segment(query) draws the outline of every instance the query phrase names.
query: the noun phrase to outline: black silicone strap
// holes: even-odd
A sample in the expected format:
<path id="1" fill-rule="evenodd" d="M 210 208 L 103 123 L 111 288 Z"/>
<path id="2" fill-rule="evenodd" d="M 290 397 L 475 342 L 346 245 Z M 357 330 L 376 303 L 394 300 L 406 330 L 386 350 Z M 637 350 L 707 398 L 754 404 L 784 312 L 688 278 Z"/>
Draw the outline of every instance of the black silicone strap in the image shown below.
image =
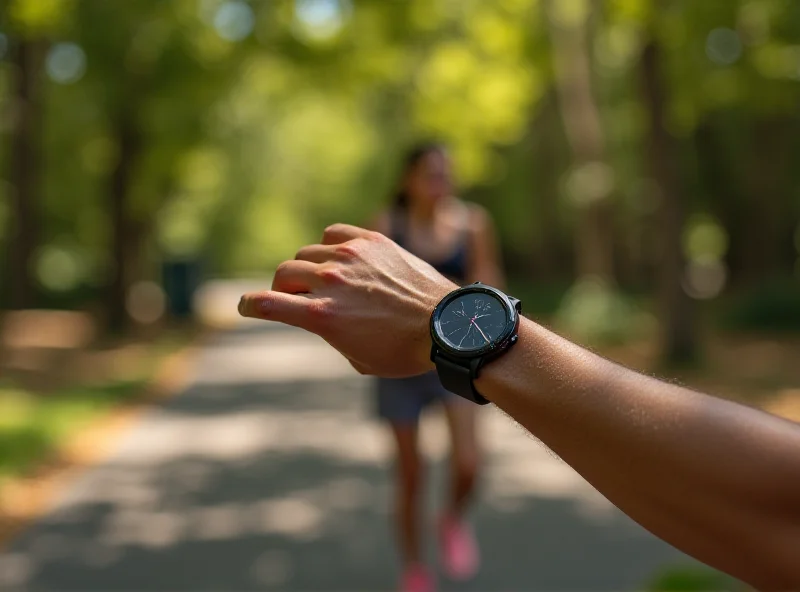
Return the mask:
<path id="1" fill-rule="evenodd" d="M 490 402 L 475 390 L 473 383 L 474 376 L 470 368 L 453 362 L 437 354 L 434 359 L 440 381 L 443 387 L 447 390 L 463 397 L 477 404 L 484 405 Z"/>

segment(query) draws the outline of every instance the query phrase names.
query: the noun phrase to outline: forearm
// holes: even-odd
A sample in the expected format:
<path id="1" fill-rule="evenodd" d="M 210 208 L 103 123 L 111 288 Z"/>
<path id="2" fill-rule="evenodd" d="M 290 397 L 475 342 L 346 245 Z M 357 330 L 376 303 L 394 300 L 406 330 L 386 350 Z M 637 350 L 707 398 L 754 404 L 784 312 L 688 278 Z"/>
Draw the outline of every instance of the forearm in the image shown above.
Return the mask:
<path id="1" fill-rule="evenodd" d="M 653 380 L 615 365 L 563 339 L 529 321 L 523 319 L 519 343 L 504 357 L 487 366 L 478 382 L 479 390 L 533 433 L 621 509 L 657 535 L 699 559 L 758 586 L 775 589 L 800 586 L 800 551 L 800 466 L 800 428 L 794 424 L 741 406 Z"/>

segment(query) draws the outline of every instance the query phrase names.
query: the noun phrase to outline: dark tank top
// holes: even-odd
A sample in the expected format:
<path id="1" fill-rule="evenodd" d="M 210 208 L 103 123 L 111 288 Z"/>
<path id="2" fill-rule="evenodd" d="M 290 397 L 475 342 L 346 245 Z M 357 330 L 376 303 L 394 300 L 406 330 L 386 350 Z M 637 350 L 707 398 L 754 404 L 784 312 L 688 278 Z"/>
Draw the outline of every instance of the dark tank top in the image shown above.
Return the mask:
<path id="1" fill-rule="evenodd" d="M 468 232 L 466 227 L 462 231 L 454 249 L 450 255 L 438 261 L 424 259 L 440 273 L 452 281 L 461 285 L 467 281 L 468 271 Z M 406 218 L 402 212 L 392 212 L 390 216 L 391 234 L 390 238 L 403 248 L 416 255 L 413 250 L 408 247 Z"/>

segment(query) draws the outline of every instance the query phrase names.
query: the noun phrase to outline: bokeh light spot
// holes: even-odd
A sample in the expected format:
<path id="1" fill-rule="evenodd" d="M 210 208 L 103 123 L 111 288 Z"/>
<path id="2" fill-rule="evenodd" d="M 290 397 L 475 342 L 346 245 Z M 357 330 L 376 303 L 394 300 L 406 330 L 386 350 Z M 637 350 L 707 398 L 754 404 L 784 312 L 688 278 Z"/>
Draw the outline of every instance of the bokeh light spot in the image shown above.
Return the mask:
<path id="1" fill-rule="evenodd" d="M 77 287 L 82 278 L 83 265 L 81 259 L 75 251 L 59 246 L 50 245 L 43 248 L 38 255 L 35 262 L 35 269 L 37 278 L 42 286 L 53 292 L 67 292 Z"/>
<path id="2" fill-rule="evenodd" d="M 683 284 L 684 289 L 689 296 L 696 299 L 710 299 L 719 295 L 722 291 L 726 283 L 727 277 L 727 270 L 723 262 L 715 260 L 693 260 L 688 263 Z"/>
<path id="3" fill-rule="evenodd" d="M 86 67 L 86 57 L 85 53 L 81 47 L 74 43 L 56 43 L 50 50 L 46 59 L 46 70 L 50 78 L 54 81 L 61 84 L 71 84 L 81 79 L 85 73 Z"/>
<path id="4" fill-rule="evenodd" d="M 714 218 L 710 216 L 701 215 L 694 218 L 690 221 L 684 235 L 684 251 L 688 259 L 695 261 L 718 261 L 724 256 L 728 248 L 728 235 L 723 226 Z"/>
<path id="5" fill-rule="evenodd" d="M 606 199 L 613 191 L 615 186 L 615 178 L 613 169 L 603 162 L 595 161 L 576 167 L 565 176 L 564 183 L 565 192 L 572 202 L 579 206 L 583 206 Z"/>
<path id="6" fill-rule="evenodd" d="M 295 28 L 302 36 L 314 41 L 324 41 L 335 37 L 343 28 L 350 5 L 343 0 L 295 0 Z"/>
<path id="7" fill-rule="evenodd" d="M 720 65 L 731 65 L 738 61 L 742 54 L 742 42 L 737 32 L 728 28 L 716 28 L 709 33 L 706 40 L 706 56 L 713 62 Z"/>
<path id="8" fill-rule="evenodd" d="M 134 284 L 129 290 L 126 303 L 126 307 L 132 319 L 137 322 L 143 324 L 152 324 L 162 317 L 166 308 L 166 299 L 163 289 L 157 284 L 150 281 L 144 281 Z"/>
<path id="9" fill-rule="evenodd" d="M 223 4 L 217 11 L 214 18 L 214 26 L 220 37 L 229 41 L 240 41 L 247 37 L 253 30 L 255 18 L 252 10 L 250 6 L 244 2 L 240 1 L 231 1 Z"/>
<path id="10" fill-rule="evenodd" d="M 570 28 L 578 26 L 586 20 L 589 14 L 590 8 L 590 3 L 586 0 L 560 0 L 562 1 L 551 3 L 549 6 L 550 17 L 559 27 Z"/>

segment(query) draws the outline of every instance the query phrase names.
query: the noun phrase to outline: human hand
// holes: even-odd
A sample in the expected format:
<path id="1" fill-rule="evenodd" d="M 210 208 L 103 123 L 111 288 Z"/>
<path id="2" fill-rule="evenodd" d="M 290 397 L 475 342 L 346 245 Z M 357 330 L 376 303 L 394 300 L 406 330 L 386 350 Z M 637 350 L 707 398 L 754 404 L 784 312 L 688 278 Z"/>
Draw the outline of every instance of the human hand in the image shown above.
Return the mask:
<path id="1" fill-rule="evenodd" d="M 306 246 L 298 252 L 295 260 L 284 262 L 277 269 L 271 291 L 245 294 L 238 305 L 241 316 L 276 321 L 299 327 L 318 334 L 344 355 L 359 372 L 387 377 L 402 377 L 420 374 L 434 368 L 429 358 L 431 346 L 429 323 L 433 309 L 443 297 L 457 287 L 427 264 L 381 234 L 353 226 L 337 224 L 326 229 L 321 244 Z"/>

